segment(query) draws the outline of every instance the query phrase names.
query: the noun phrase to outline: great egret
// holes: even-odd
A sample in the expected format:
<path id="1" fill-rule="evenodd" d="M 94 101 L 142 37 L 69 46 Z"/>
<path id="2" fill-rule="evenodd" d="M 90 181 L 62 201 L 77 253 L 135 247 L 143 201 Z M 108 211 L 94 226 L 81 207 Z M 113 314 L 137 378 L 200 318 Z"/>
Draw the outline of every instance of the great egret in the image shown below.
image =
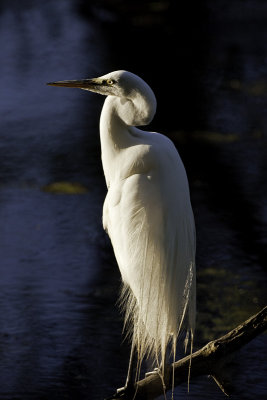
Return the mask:
<path id="1" fill-rule="evenodd" d="M 190 338 L 192 345 L 195 322 L 195 225 L 190 200 L 188 182 L 184 166 L 174 145 L 167 137 L 161 134 L 141 130 L 135 127 L 149 124 L 156 112 L 156 100 L 153 91 L 141 78 L 127 71 L 116 71 L 94 79 L 74 80 L 53 82 L 48 85 L 78 88 L 102 94 L 107 96 L 102 111 L 100 121 L 100 135 L 103 167 L 108 190 L 103 209 L 103 225 L 111 240 L 121 274 L 123 285 L 121 296 L 121 303 L 125 312 L 125 324 L 128 334 L 132 339 L 132 349 L 125 389 L 132 383 L 131 378 L 132 371 L 131 362 L 134 349 L 138 358 L 138 371 L 144 356 L 151 356 L 158 367 L 164 368 L 167 345 L 171 346 L 174 360 L 178 336 L 183 326 L 186 330 L 186 345 Z"/>

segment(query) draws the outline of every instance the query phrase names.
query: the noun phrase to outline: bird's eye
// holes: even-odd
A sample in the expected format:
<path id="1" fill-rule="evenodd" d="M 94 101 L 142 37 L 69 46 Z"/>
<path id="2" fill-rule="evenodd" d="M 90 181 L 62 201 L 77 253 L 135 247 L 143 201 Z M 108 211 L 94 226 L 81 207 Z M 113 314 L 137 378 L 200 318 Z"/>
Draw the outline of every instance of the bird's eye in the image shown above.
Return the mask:
<path id="1" fill-rule="evenodd" d="M 114 81 L 111 79 L 107 79 L 106 82 L 108 85 L 113 85 Z"/>

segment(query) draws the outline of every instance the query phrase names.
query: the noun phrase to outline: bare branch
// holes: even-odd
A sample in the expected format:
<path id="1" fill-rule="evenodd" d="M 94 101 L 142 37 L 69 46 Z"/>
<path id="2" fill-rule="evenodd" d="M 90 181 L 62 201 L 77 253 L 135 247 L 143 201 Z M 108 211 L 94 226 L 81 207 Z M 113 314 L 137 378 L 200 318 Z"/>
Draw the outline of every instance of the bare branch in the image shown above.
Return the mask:
<path id="1" fill-rule="evenodd" d="M 190 376 L 191 381 L 195 377 L 202 375 L 211 375 L 223 392 L 227 395 L 231 390 L 231 385 L 223 371 L 223 366 L 228 362 L 233 352 L 238 350 L 262 332 L 267 328 L 267 307 L 264 307 L 262 310 L 220 338 L 210 342 L 202 348 L 192 354 Z M 137 382 L 136 387 L 135 400 L 148 399 L 153 399 L 163 393 L 162 378 L 157 374 L 152 374 Z M 187 382 L 190 360 L 190 356 L 187 356 L 182 359 L 174 363 L 174 387 L 182 383 Z M 173 364 L 166 372 L 164 380 L 166 387 L 166 391 L 172 388 L 172 374 Z M 124 394 L 119 399 L 127 400 L 131 399 L 131 396 Z"/>

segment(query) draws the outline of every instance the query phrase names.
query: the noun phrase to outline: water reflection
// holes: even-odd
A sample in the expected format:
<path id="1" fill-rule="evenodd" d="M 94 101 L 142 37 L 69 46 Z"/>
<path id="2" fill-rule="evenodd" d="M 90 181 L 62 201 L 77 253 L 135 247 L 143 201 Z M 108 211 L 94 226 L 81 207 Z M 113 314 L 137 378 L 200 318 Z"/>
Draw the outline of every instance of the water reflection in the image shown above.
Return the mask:
<path id="1" fill-rule="evenodd" d="M 175 141 L 188 170 L 198 234 L 198 346 L 224 333 L 264 305 L 265 287 L 266 234 L 264 230 L 267 216 L 264 195 L 266 180 L 265 115 L 262 111 L 266 105 L 266 77 L 264 67 L 267 41 L 259 40 L 259 35 L 267 36 L 260 12 L 253 11 L 260 25 L 253 24 L 250 33 L 255 40 L 250 41 L 242 22 L 232 18 L 238 15 L 235 4 L 228 11 L 218 13 L 214 2 L 199 3 L 192 18 L 191 5 L 174 2 L 157 2 L 166 7 L 159 12 L 146 8 L 149 1 L 129 9 L 120 2 L 93 7 L 87 2 L 54 1 L 0 2 L 0 39 L 2 58 L 0 66 L 2 116 L 0 146 L 0 245 L 2 258 L 0 269 L 0 399 L 38 399 L 103 398 L 123 382 L 128 360 L 128 343 L 121 343 L 122 319 L 115 304 L 121 282 L 110 244 L 101 227 L 101 209 L 105 191 L 103 175 L 101 170 L 98 131 L 98 120 L 103 98 L 80 91 L 49 88 L 43 84 L 48 81 L 96 76 L 113 69 L 126 68 L 142 75 L 154 88 L 159 101 L 158 113 L 152 128 L 169 134 Z M 233 398 L 249 398 L 266 393 L 264 360 L 262 351 L 266 339 L 262 335 L 242 350 L 236 370 L 237 394 Z M 224 398 L 212 381 L 204 377 L 192 382 L 189 396 L 185 385 L 174 392 L 182 398 L 215 399 Z M 185 30 L 175 19 L 179 14 L 179 21 L 190 21 Z M 166 77 L 175 76 L 171 86 L 166 84 Z M 127 45 L 119 38 L 123 28 Z M 242 16 L 250 21 L 248 9 Z M 223 29 L 227 20 L 228 30 Z"/>
<path id="2" fill-rule="evenodd" d="M 0 209 L 1 218 L 0 241 L 2 260 L 0 269 L 1 275 L 0 305 L 1 309 L 0 328 L 0 347 L 1 359 L 0 398 L 66 398 L 71 390 L 75 392 L 81 380 L 75 368 L 68 374 L 73 356 L 77 353 L 78 364 L 82 365 L 81 349 L 86 348 L 88 369 L 85 375 L 87 382 L 90 375 L 89 361 L 96 352 L 88 328 L 95 329 L 97 313 L 100 307 L 93 300 L 92 292 L 101 264 L 103 235 L 100 223 L 104 184 L 98 183 L 100 164 L 98 137 L 98 126 L 99 103 L 74 91 L 63 96 L 57 91 L 51 92 L 44 83 L 52 79 L 93 75 L 104 47 L 96 52 L 91 27 L 74 14 L 70 2 L 55 2 L 18 3 L 13 9 L 13 2 L 2 2 L 0 19 L 2 59 L 0 69 L 2 97 L 1 106 L 4 116 L 1 121 L 0 168 L 1 174 Z M 40 189 L 57 181 L 77 182 L 87 188 L 84 193 L 72 195 L 55 195 Z M 88 47 L 94 59 L 88 62 Z"/>

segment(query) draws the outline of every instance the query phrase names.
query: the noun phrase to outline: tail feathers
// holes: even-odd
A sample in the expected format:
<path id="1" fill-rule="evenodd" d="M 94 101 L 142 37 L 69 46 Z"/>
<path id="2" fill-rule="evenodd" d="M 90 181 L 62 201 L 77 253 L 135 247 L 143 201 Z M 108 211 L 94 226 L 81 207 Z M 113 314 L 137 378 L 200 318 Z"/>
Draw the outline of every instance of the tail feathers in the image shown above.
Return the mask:
<path id="1" fill-rule="evenodd" d="M 167 347 L 175 354 L 177 341 L 182 331 L 188 332 L 185 345 L 192 339 L 195 325 L 195 235 L 192 211 L 186 209 L 183 214 L 175 208 L 174 219 L 178 221 L 178 216 L 184 215 L 184 218 L 179 218 L 179 223 L 175 223 L 170 216 L 165 220 L 159 217 L 155 209 L 156 223 L 152 211 L 140 207 L 134 215 L 139 219 L 131 219 L 131 226 L 127 225 L 124 238 L 128 238 L 123 248 L 127 256 L 118 259 L 119 267 L 122 272 L 123 284 L 120 300 L 121 306 L 125 314 L 125 332 L 131 338 L 137 353 L 139 368 L 144 357 L 148 357 L 154 361 L 155 366 L 164 368 L 164 364 Z"/>
<path id="2" fill-rule="evenodd" d="M 151 358 L 155 366 L 164 368 L 167 347 L 170 347 L 175 361 L 177 340 L 182 331 L 186 330 L 186 334 L 184 344 L 186 352 L 189 343 L 191 343 L 191 353 L 195 323 L 195 283 L 194 266 L 192 262 L 190 266 L 182 297 L 182 306 L 179 307 L 178 315 L 174 318 L 168 314 L 171 310 L 169 305 L 166 300 L 162 301 L 163 296 L 156 297 L 159 291 L 155 290 L 153 300 L 149 297 L 139 305 L 138 301 L 128 284 L 123 284 L 120 299 L 120 305 L 125 314 L 124 330 L 129 339 L 132 341 L 137 353 L 139 369 L 144 358 Z M 177 304 L 175 309 L 177 311 Z"/>

